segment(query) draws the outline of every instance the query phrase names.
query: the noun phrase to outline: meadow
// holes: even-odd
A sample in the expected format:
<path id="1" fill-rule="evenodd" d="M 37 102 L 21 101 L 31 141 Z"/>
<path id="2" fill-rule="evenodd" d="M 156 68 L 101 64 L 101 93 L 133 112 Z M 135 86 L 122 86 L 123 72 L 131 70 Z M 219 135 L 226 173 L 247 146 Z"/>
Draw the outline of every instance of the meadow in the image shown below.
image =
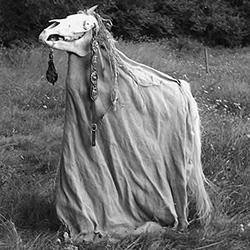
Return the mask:
<path id="1" fill-rule="evenodd" d="M 237 250 L 250 249 L 250 83 L 250 48 L 244 48 L 231 50 L 222 48 L 208 48 L 209 73 L 206 72 L 203 45 L 188 40 L 182 41 L 169 41 L 130 43 L 119 41 L 117 46 L 132 59 L 146 64 L 175 77 L 187 80 L 190 84 L 200 110 L 202 129 L 202 159 L 205 175 L 213 184 L 213 188 L 208 188 L 214 207 L 211 223 L 204 228 L 194 221 L 190 224 L 189 230 L 182 233 L 169 229 L 156 233 L 136 236 L 129 236 L 119 242 L 113 243 L 106 239 L 97 243 L 59 246 L 56 241 L 59 224 L 55 214 L 53 192 L 55 185 L 55 179 L 60 153 L 64 114 L 64 90 L 67 62 L 67 53 L 55 51 L 55 64 L 59 73 L 58 82 L 53 86 L 48 83 L 45 77 L 49 52 L 48 48 L 38 45 L 0 49 L 0 190 L 0 250 L 15 250 L 89 249 L 124 250 L 148 249 L 155 250 L 209 250 Z"/>

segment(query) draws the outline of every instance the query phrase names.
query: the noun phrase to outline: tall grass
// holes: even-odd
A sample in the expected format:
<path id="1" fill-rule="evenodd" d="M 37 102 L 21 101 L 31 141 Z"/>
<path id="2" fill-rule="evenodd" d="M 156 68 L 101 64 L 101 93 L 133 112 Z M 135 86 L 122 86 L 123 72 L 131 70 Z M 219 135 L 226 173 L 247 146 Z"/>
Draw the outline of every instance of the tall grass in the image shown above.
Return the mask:
<path id="1" fill-rule="evenodd" d="M 250 180 L 249 176 L 250 148 L 250 73 L 248 69 L 250 65 L 250 53 L 245 49 L 237 50 L 209 49 L 209 58 L 210 74 L 205 73 L 203 47 L 199 44 L 188 41 L 188 46 L 179 45 L 172 42 L 166 41 L 135 44 L 120 41 L 118 47 L 132 59 L 148 65 L 178 78 L 189 81 L 193 92 L 198 102 L 200 110 L 202 127 L 202 157 L 205 174 L 214 184 L 214 189 L 209 190 L 214 206 L 214 211 L 211 223 L 205 228 L 201 228 L 194 222 L 190 225 L 190 229 L 186 232 L 180 233 L 167 229 L 158 233 L 130 236 L 114 244 L 107 239 L 97 243 L 68 245 L 61 247 L 56 245 L 56 233 L 59 226 L 54 209 L 53 193 L 61 143 L 64 109 L 64 86 L 67 55 L 62 52 L 55 52 L 55 61 L 59 74 L 59 79 L 55 86 L 49 85 L 45 78 L 48 56 L 48 49 L 43 47 L 15 48 L 8 50 L 1 48 L 0 53 L 0 97 L 1 101 L 0 112 L 0 193 L 0 249 L 21 249 L 25 250 L 38 249 L 128 249 L 213 249 L 217 250 L 226 249 L 250 249 Z"/>

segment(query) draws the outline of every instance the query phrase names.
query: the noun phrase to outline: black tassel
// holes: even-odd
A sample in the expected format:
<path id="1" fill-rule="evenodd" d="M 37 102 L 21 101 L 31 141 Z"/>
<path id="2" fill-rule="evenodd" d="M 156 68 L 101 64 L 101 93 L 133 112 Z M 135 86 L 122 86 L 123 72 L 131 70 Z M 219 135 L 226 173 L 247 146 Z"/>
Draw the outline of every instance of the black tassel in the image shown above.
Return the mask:
<path id="1" fill-rule="evenodd" d="M 57 81 L 58 77 L 58 74 L 53 61 L 53 50 L 51 50 L 49 55 L 48 68 L 46 72 L 46 79 L 50 82 L 53 86 L 56 81 Z"/>

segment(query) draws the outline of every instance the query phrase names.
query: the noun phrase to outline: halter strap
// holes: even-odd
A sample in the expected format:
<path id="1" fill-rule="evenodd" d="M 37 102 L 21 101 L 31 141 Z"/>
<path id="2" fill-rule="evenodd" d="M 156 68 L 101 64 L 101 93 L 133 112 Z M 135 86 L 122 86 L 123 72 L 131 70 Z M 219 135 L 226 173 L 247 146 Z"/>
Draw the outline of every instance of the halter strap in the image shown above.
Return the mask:
<path id="1" fill-rule="evenodd" d="M 98 59 L 97 52 L 99 44 L 97 40 L 96 39 L 96 27 L 95 27 L 92 29 L 93 33 L 91 47 L 91 54 L 92 52 L 91 58 L 91 62 L 90 81 L 90 98 L 92 102 L 91 109 L 92 109 L 91 120 L 92 120 L 91 131 L 92 136 L 91 137 L 91 141 L 92 146 L 95 146 L 96 144 L 96 135 L 98 127 L 97 125 L 96 116 L 96 105 L 95 101 L 97 100 L 98 96 L 98 72 L 97 74 Z"/>

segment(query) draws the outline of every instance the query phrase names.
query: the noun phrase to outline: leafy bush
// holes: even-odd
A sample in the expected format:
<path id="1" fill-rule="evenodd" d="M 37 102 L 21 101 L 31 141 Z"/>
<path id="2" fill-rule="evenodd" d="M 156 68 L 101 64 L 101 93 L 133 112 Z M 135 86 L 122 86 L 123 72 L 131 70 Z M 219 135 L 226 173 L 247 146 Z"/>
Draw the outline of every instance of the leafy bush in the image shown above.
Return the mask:
<path id="1" fill-rule="evenodd" d="M 193 0 L 188 1 L 184 0 L 128 0 L 124 1 L 116 0 L 96 0 L 92 1 L 88 0 L 54 0 L 50 1 L 44 0 L 0 0 L 0 43 L 5 46 L 22 41 L 29 42 L 36 41 L 38 36 L 42 29 L 48 25 L 48 20 L 55 18 L 62 18 L 77 11 L 97 4 L 99 5 L 98 12 L 107 17 L 111 18 L 114 24 L 113 30 L 115 37 L 122 37 L 128 40 L 139 40 L 146 37 L 158 39 L 183 35 L 195 38 L 209 45 L 221 45 L 231 47 L 250 44 L 250 27 L 250 6 L 248 1 L 218 0 L 219 1 L 207 0 L 205 1 Z"/>
<path id="2" fill-rule="evenodd" d="M 173 33 L 174 26 L 172 21 L 169 17 L 165 15 L 161 15 L 158 13 L 154 12 L 153 5 L 151 4 L 145 8 L 140 8 L 133 6 L 128 9 L 124 10 L 119 9 L 114 13 L 111 14 L 114 21 L 114 26 L 112 31 L 114 32 L 115 36 L 121 37 L 126 40 L 131 40 L 138 41 L 143 40 L 143 38 L 147 37 L 147 39 L 157 39 L 165 37 L 172 37 Z"/>
<path id="3" fill-rule="evenodd" d="M 55 0 L 51 1 L 41 0 L 38 1 L 34 0 L 21 0 L 17 1 L 13 0 L 0 0 L 0 7 L 1 5 L 0 16 L 1 23 L 0 31 L 1 29 L 0 40 L 3 45 L 9 45 L 14 41 L 18 42 L 20 41 L 31 42 L 37 39 L 39 34 L 43 28 L 47 26 L 49 20 L 55 17 L 65 17 L 71 13 L 76 12 L 82 4 L 80 0 L 76 1 L 72 0 Z"/>

